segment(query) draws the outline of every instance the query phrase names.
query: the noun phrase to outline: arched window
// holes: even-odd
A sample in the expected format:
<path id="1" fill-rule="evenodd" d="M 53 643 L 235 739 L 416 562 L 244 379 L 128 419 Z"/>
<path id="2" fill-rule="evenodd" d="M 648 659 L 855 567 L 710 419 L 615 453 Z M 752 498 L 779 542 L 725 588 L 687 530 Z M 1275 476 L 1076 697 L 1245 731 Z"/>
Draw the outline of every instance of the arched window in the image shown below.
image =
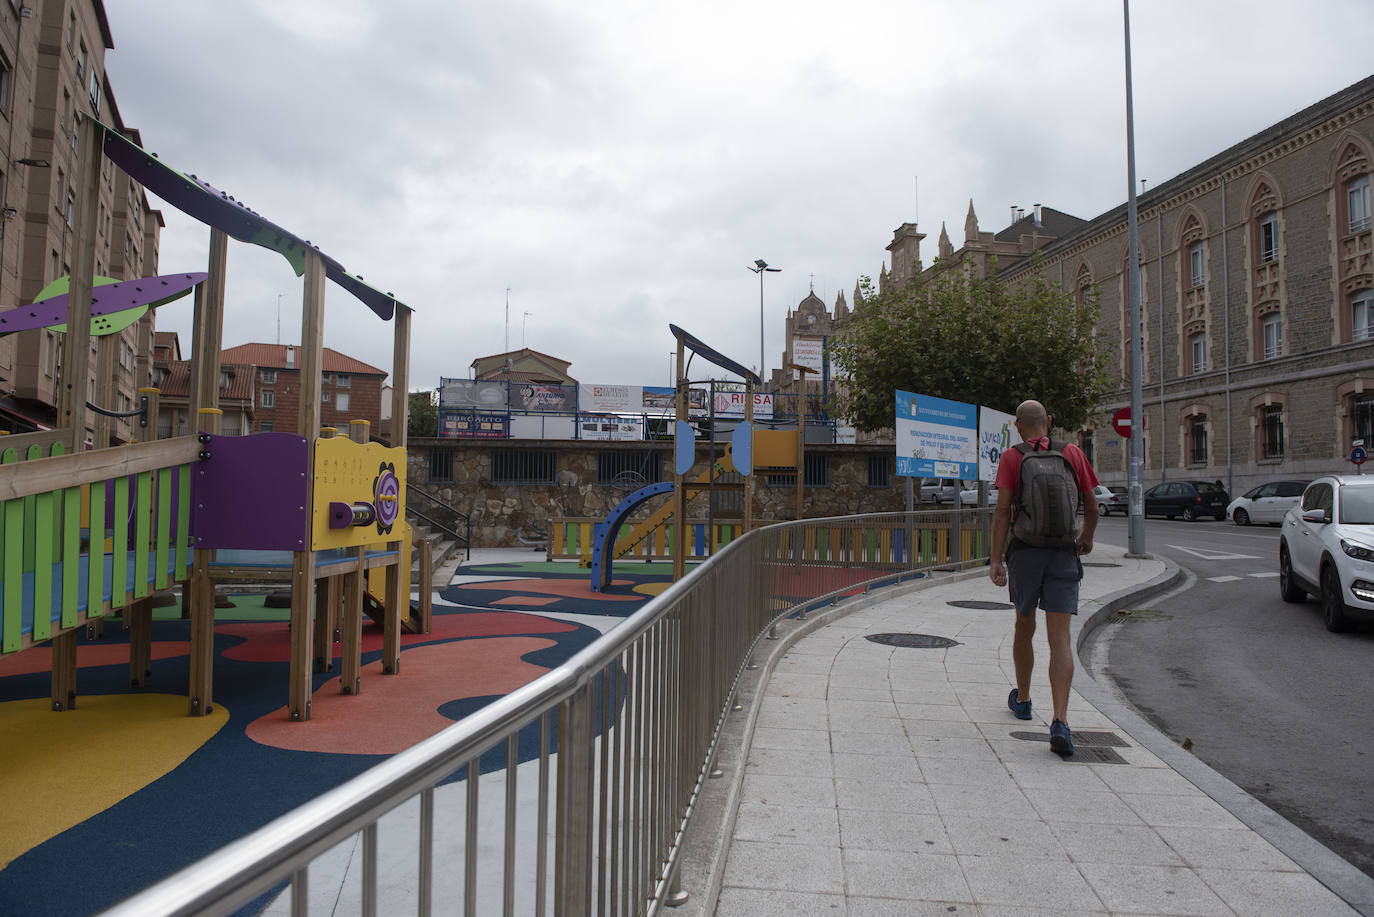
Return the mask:
<path id="1" fill-rule="evenodd" d="M 1371 223 L 1370 212 L 1370 187 L 1368 173 L 1351 179 L 1346 185 L 1347 226 L 1350 233 L 1360 232 L 1369 228 Z"/>
<path id="2" fill-rule="evenodd" d="M 1277 185 L 1270 176 L 1261 172 L 1253 182 L 1248 198 L 1247 212 L 1249 226 L 1246 234 L 1250 272 L 1249 295 L 1250 315 L 1248 348 L 1251 360 L 1260 360 L 1282 355 L 1282 339 L 1284 286 L 1280 263 L 1283 253 L 1282 230 L 1282 204 Z"/>
<path id="3" fill-rule="evenodd" d="M 1270 461 L 1281 460 L 1285 453 L 1286 404 L 1283 394 L 1271 391 L 1263 393 L 1251 399 L 1252 423 L 1254 434 L 1254 453 L 1258 461 Z"/>
<path id="4" fill-rule="evenodd" d="M 1370 269 L 1372 241 L 1369 230 L 1371 225 L 1370 179 L 1372 155 L 1368 141 L 1363 137 L 1349 133 L 1335 145 L 1330 174 L 1335 219 L 1336 269 L 1336 314 L 1332 316 L 1335 326 L 1334 343 L 1368 340 L 1371 334 L 1369 292 L 1374 276 Z"/>

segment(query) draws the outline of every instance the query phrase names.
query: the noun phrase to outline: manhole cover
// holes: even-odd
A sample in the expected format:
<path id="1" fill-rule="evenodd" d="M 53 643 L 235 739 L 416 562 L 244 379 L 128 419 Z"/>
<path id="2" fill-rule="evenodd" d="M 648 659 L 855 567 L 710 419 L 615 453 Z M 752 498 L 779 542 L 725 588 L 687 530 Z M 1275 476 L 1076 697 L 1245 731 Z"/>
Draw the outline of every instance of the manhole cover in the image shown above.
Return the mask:
<path id="1" fill-rule="evenodd" d="M 1086 567 L 1119 567 L 1122 565 L 1111 562 L 1091 562 L 1085 561 L 1081 564 Z"/>
<path id="2" fill-rule="evenodd" d="M 1010 609 L 1014 607 L 1012 604 L 1008 603 L 992 601 L 972 600 L 953 600 L 946 603 L 952 606 L 963 608 L 985 610 L 995 610 Z"/>
<path id="3" fill-rule="evenodd" d="M 1116 621 L 1121 622 L 1136 620 L 1141 621 L 1150 621 L 1171 620 L 1174 615 L 1159 610 L 1151 609 L 1119 609 L 1116 613 Z"/>
<path id="4" fill-rule="evenodd" d="M 884 633 L 880 634 L 866 635 L 866 639 L 877 643 L 896 647 L 909 648 L 946 648 L 960 645 L 959 642 L 945 637 L 924 634 L 906 633 Z"/>
<path id="5" fill-rule="evenodd" d="M 1073 730 L 1072 737 L 1076 748 L 1080 746 L 1099 747 L 1130 747 L 1128 743 L 1114 732 L 1101 730 Z M 1049 737 L 1047 732 L 1016 731 L 1009 734 L 1014 738 L 1026 741 L 1034 741 L 1048 743 Z"/>
<path id="6" fill-rule="evenodd" d="M 1126 760 L 1112 748 L 1104 747 L 1084 746 L 1077 742 L 1077 737 L 1075 735 L 1075 752 L 1072 757 L 1065 759 L 1076 763 L 1127 764 Z"/>

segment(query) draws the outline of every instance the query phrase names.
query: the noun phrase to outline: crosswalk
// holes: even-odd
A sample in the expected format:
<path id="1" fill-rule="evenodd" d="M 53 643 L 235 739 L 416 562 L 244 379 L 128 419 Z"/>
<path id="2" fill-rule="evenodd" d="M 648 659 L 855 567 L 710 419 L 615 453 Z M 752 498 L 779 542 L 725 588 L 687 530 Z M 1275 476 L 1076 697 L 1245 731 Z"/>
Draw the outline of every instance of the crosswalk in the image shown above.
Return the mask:
<path id="1" fill-rule="evenodd" d="M 1278 572 L 1272 571 L 1265 571 L 1246 574 L 1244 576 L 1230 575 L 1223 575 L 1208 577 L 1204 578 L 1209 582 L 1222 583 L 1237 581 L 1246 578 L 1271 578 L 1279 576 Z"/>

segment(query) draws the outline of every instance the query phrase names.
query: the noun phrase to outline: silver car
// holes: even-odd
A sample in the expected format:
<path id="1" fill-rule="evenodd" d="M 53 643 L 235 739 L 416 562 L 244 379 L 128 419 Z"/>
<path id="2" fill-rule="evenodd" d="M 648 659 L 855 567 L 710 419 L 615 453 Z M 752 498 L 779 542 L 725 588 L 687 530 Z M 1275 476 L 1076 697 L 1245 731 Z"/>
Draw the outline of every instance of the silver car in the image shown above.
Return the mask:
<path id="1" fill-rule="evenodd" d="M 1298 603 L 1311 593 L 1320 599 L 1325 625 L 1331 631 L 1346 631 L 1354 620 L 1374 620 L 1374 476 L 1333 475 L 1316 479 L 1306 487 L 1299 506 L 1290 510 L 1283 522 L 1279 553 L 1280 592 L 1285 601 Z"/>
<path id="2" fill-rule="evenodd" d="M 1257 486 L 1231 501 L 1227 508 L 1227 516 L 1240 526 L 1256 523 L 1281 524 L 1288 511 L 1298 505 L 1308 481 L 1285 480 L 1268 482 Z"/>

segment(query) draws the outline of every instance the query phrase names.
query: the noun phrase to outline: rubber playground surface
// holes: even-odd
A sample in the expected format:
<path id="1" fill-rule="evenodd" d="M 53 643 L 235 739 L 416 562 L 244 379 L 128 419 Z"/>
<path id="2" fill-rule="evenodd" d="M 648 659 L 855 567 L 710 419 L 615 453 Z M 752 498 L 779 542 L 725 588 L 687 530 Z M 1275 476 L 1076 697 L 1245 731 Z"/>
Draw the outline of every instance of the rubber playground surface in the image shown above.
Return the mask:
<path id="1" fill-rule="evenodd" d="M 216 610 L 213 710 L 207 717 L 187 717 L 189 626 L 176 607 L 156 609 L 151 677 L 147 688 L 129 688 L 128 639 L 120 617 L 107 618 L 102 636 L 81 638 L 76 708 L 59 714 L 50 710 L 50 652 L 44 646 L 0 661 L 0 915 L 86 915 L 107 907 L 408 747 L 557 666 L 665 589 L 671 582 L 670 563 L 619 563 L 610 590 L 592 593 L 588 571 L 567 562 L 519 561 L 462 567 L 449 585 L 435 592 L 432 633 L 403 635 L 400 674 L 381 675 L 381 626 L 364 619 L 362 690 L 356 697 L 339 693 L 337 643 L 331 671 L 315 674 L 311 720 L 292 724 L 286 714 L 290 638 L 286 610 L 266 607 L 262 596 L 231 596 L 234 607 Z M 522 761 L 538 753 L 521 745 Z"/>

